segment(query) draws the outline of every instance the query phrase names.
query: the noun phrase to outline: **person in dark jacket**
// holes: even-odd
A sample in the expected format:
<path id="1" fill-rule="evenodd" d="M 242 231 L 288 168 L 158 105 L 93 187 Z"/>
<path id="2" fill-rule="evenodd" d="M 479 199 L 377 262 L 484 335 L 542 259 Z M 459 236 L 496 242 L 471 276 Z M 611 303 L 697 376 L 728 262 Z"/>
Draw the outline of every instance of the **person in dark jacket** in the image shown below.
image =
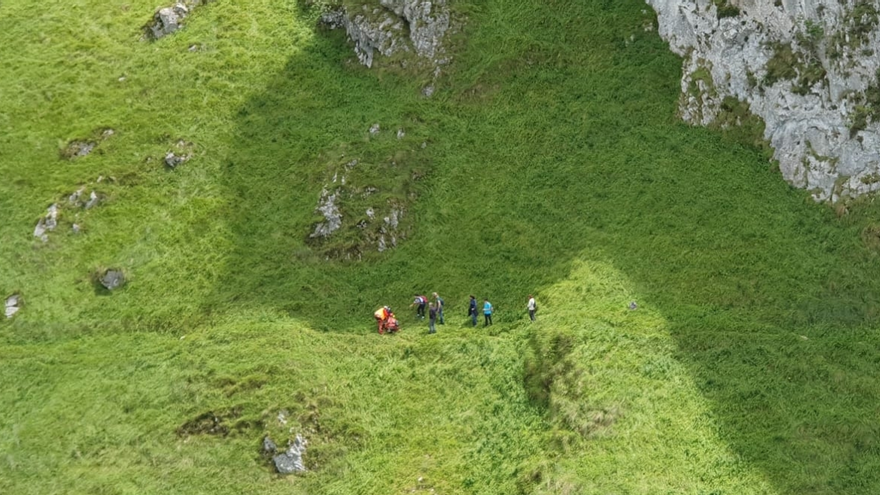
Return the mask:
<path id="1" fill-rule="evenodd" d="M 471 318 L 472 326 L 476 328 L 477 322 L 477 301 L 474 295 L 470 295 L 470 300 L 469 305 L 468 316 Z"/>
<path id="2" fill-rule="evenodd" d="M 436 329 L 435 325 L 437 318 L 439 310 L 437 304 L 431 302 L 429 310 L 429 334 L 433 334 L 436 333 Z"/>

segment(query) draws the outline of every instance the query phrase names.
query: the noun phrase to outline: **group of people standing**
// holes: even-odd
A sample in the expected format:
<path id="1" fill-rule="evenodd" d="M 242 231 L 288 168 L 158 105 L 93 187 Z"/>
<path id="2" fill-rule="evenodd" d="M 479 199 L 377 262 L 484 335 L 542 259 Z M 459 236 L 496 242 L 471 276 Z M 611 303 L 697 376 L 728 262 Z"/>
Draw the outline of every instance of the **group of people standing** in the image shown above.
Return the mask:
<path id="1" fill-rule="evenodd" d="M 415 293 L 413 302 L 410 307 L 416 307 L 416 318 L 425 319 L 427 314 L 430 335 L 436 333 L 436 325 L 439 319 L 439 324 L 445 324 L 444 310 L 445 302 L 435 291 L 432 295 L 434 301 L 429 301 L 428 297 Z M 388 321 L 393 321 L 393 331 L 397 331 L 397 322 L 389 307 L 385 306 L 376 311 L 374 315 L 377 321 L 380 335 L 386 330 L 390 330 Z M 486 297 L 483 301 L 482 311 L 484 319 L 484 326 L 487 327 L 493 324 L 492 317 L 496 309 Z M 477 327 L 479 309 L 477 300 L 474 295 L 470 295 L 468 315 L 473 327 Z M 529 295 L 527 306 L 528 313 L 531 321 L 536 321 L 537 304 L 534 297 Z"/>

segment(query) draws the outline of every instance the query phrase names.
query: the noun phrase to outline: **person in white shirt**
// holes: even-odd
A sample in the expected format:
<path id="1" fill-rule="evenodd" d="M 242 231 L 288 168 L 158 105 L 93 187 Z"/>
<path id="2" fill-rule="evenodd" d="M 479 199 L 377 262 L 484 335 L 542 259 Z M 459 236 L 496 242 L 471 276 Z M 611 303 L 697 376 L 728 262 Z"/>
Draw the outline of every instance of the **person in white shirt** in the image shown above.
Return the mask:
<path id="1" fill-rule="evenodd" d="M 536 321 L 536 313 L 537 307 L 535 299 L 531 294 L 529 296 L 527 307 L 529 316 L 531 321 Z"/>

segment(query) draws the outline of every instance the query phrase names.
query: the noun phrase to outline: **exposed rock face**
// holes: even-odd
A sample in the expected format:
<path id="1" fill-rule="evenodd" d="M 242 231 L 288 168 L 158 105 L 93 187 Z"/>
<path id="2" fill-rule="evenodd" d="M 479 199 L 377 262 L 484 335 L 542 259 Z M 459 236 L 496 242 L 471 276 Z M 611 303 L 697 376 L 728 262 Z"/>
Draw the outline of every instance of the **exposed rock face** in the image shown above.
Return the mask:
<path id="1" fill-rule="evenodd" d="M 343 6 L 322 16 L 322 21 L 333 28 L 344 28 L 355 46 L 355 51 L 361 63 L 368 67 L 372 66 L 376 53 L 389 57 L 400 52 L 411 52 L 430 64 L 439 75 L 439 67 L 448 63 L 443 43 L 445 37 L 451 26 L 451 15 L 446 0 L 380 0 L 376 6 L 363 5 L 361 9 L 348 10 Z"/>
<path id="2" fill-rule="evenodd" d="M 645 0 L 658 12 L 659 31 L 674 52 L 684 57 L 680 111 L 684 120 L 696 125 L 736 125 L 746 109 L 766 123 L 764 137 L 770 142 L 784 178 L 793 185 L 810 190 L 817 201 L 835 201 L 880 190 L 880 89 L 876 74 L 880 66 L 880 0 Z"/>

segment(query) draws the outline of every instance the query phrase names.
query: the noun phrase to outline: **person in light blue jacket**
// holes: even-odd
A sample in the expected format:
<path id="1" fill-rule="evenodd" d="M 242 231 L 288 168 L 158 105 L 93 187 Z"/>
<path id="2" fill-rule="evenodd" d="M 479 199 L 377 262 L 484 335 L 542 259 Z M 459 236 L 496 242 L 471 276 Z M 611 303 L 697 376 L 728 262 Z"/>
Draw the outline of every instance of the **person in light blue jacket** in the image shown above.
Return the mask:
<path id="1" fill-rule="evenodd" d="M 493 305 L 489 301 L 488 299 L 484 299 L 483 311 L 484 317 L 484 326 L 492 325 L 492 316 L 494 309 Z"/>

